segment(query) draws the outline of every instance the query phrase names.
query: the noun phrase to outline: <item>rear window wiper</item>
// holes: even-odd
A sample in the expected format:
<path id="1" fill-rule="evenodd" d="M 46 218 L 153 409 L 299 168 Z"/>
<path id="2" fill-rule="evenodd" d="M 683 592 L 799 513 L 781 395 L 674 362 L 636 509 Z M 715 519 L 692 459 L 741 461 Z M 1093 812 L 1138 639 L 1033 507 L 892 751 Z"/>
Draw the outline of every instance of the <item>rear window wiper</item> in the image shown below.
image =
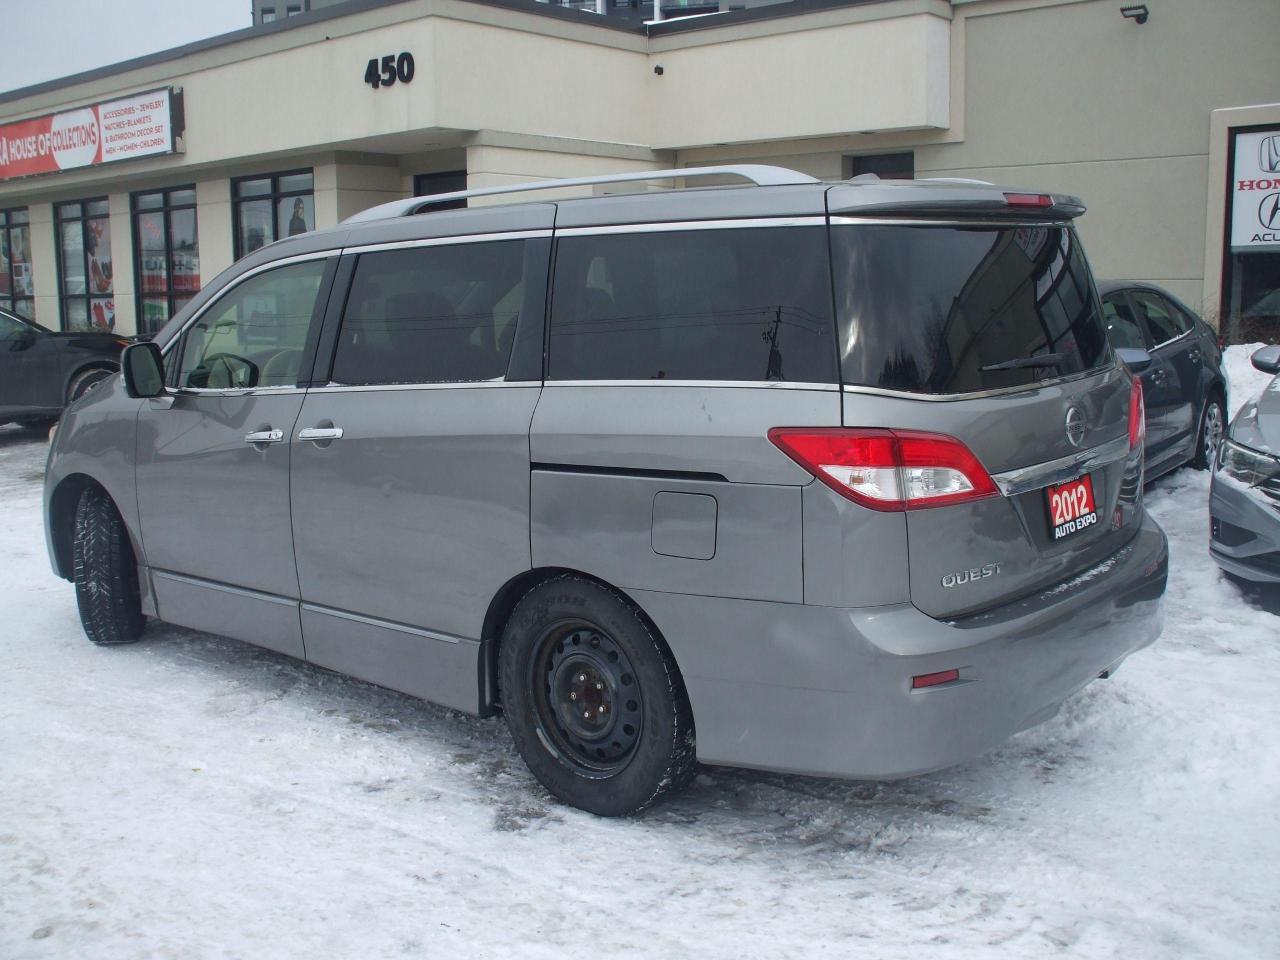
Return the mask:
<path id="1" fill-rule="evenodd" d="M 1051 353 L 1042 355 L 1016 358 L 989 364 L 980 367 L 980 372 L 989 372 L 1028 368 L 1044 367 L 1049 366 L 1060 369 L 1069 358 L 1065 353 Z"/>

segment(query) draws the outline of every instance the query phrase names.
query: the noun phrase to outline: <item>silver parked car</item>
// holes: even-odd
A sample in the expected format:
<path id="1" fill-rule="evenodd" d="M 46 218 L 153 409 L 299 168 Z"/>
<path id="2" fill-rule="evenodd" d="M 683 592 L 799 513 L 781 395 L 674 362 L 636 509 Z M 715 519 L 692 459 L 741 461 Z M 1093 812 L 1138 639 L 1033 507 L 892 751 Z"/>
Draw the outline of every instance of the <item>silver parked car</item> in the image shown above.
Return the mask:
<path id="1" fill-rule="evenodd" d="M 126 352 L 124 374 L 70 408 L 52 446 L 46 481 L 47 532 L 54 570 L 74 583 L 87 635 L 98 644 L 135 641 L 149 617 L 235 637 L 476 715 L 502 710 L 523 759 L 556 797 L 601 815 L 634 812 L 687 780 L 696 761 L 838 777 L 899 778 L 968 759 L 1054 714 L 1060 702 L 1158 636 L 1168 560 L 1164 534 L 1142 508 L 1143 392 L 1108 346 L 1095 286 L 1071 220 L 1084 209 L 1074 198 L 1009 192 L 976 182 L 825 183 L 775 167 L 734 167 L 595 178 L 586 182 L 738 176 L 755 184 L 485 207 L 414 216 L 455 195 L 396 202 L 253 253 L 215 279 L 153 339 Z"/>
<path id="2" fill-rule="evenodd" d="M 1276 420 L 1280 410 L 1280 381 L 1273 379 L 1257 398 L 1245 404 L 1232 421 L 1220 448 L 1210 490 L 1211 556 L 1223 570 L 1237 577 L 1259 583 L 1280 583 L 1280 434 Z M 1252 364 L 1260 372 L 1280 374 L 1280 346 L 1266 346 L 1253 353 Z"/>

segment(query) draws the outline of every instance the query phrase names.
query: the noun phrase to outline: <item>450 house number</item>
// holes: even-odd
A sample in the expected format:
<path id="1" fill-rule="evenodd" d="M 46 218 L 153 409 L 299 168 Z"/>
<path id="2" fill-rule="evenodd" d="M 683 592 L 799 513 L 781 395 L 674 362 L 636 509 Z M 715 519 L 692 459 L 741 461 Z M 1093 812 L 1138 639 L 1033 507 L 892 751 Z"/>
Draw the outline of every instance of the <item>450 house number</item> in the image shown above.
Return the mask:
<path id="1" fill-rule="evenodd" d="M 398 55 L 390 54 L 377 58 L 373 58 L 368 61 L 363 81 L 376 90 L 380 87 L 394 85 L 397 81 L 404 84 L 410 83 L 414 77 L 415 67 L 413 55 L 408 52 L 403 52 Z"/>

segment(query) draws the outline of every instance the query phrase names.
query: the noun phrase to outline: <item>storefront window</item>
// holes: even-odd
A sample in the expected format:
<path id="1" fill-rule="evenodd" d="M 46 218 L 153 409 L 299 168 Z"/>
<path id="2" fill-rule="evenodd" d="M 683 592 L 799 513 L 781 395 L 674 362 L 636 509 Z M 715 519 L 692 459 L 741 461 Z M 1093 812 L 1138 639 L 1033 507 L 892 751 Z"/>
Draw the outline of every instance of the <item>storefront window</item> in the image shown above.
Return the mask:
<path id="1" fill-rule="evenodd" d="M 59 284 L 62 328 L 66 330 L 113 330 L 115 318 L 110 222 L 106 197 L 55 205 L 55 217 L 58 242 Z"/>
<path id="2" fill-rule="evenodd" d="M 414 196 L 418 197 L 446 193 L 459 192 L 467 189 L 467 170 L 450 171 L 416 175 L 414 179 Z M 444 210 L 465 208 L 468 202 L 464 199 L 457 199 L 430 206 L 424 212 L 436 212 Z"/>
<path id="3" fill-rule="evenodd" d="M 0 307 L 28 319 L 34 319 L 33 284 L 29 220 L 27 209 L 0 210 Z"/>
<path id="4" fill-rule="evenodd" d="M 1230 204 L 1230 224 L 1224 276 L 1224 330 L 1232 342 L 1280 342 L 1280 127 L 1234 131 L 1232 145 Z"/>
<path id="5" fill-rule="evenodd" d="M 132 201 L 140 333 L 153 334 L 200 289 L 200 268 L 194 187 L 134 194 Z"/>
<path id="6" fill-rule="evenodd" d="M 278 239 L 306 232 L 315 228 L 314 211 L 313 176 L 310 170 L 259 177 L 235 179 L 232 183 L 235 226 L 235 254 L 238 259 Z"/>

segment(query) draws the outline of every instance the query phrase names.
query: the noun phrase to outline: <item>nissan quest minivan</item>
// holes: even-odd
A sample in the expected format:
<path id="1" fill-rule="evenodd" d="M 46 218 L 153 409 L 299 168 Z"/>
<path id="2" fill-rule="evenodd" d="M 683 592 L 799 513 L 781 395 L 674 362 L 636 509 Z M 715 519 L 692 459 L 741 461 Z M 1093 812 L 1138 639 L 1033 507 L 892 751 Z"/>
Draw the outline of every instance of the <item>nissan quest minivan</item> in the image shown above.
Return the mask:
<path id="1" fill-rule="evenodd" d="M 972 181 L 823 183 L 782 168 L 746 166 L 590 178 L 575 185 L 730 175 L 751 183 L 429 212 L 441 200 L 565 185 L 563 180 L 396 202 L 254 252 L 215 279 L 152 340 L 127 349 L 123 370 L 70 407 L 52 443 L 45 484 L 46 530 L 54 571 L 73 582 L 88 639 L 104 645 L 137 640 L 148 617 L 240 639 L 475 715 L 503 712 L 518 750 L 542 785 L 565 802 L 605 816 L 634 812 L 688 781 L 697 762 L 865 780 L 904 777 L 967 760 L 1054 714 L 1061 702 L 1159 635 L 1167 567 L 1166 537 L 1144 510 L 1142 387 L 1108 345 L 1094 283 L 1072 221 L 1084 208 L 1074 197 L 1014 192 Z"/>

